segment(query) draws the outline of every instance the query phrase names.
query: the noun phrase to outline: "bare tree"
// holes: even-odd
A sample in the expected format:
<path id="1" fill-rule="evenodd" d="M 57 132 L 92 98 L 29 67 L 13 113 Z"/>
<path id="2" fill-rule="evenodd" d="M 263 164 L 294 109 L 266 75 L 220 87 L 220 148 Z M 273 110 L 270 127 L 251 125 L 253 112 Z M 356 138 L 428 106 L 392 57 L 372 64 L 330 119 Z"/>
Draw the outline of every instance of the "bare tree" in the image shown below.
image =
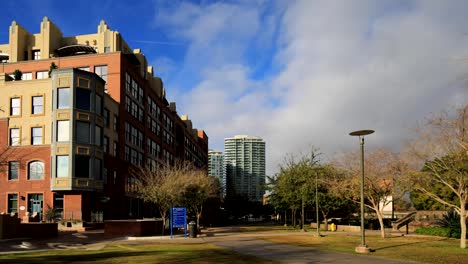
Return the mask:
<path id="1" fill-rule="evenodd" d="M 138 195 L 146 202 L 152 203 L 156 205 L 163 221 L 162 230 L 163 235 L 166 227 L 166 221 L 169 210 L 175 203 L 183 190 L 183 181 L 181 181 L 188 168 L 188 164 L 182 163 L 176 163 L 175 167 L 168 164 L 163 164 L 154 168 L 144 167 L 132 167 L 130 171 L 132 176 L 136 179 L 136 187 Z"/>
<path id="2" fill-rule="evenodd" d="M 400 183 L 403 173 L 406 169 L 406 164 L 395 154 L 385 149 L 379 149 L 368 153 L 365 162 L 364 195 L 364 205 L 376 213 L 379 222 L 381 231 L 381 237 L 385 238 L 385 232 L 383 220 L 384 208 L 392 202 L 402 198 L 404 194 L 404 188 L 400 187 Z M 330 178 L 329 183 L 335 192 L 341 196 L 357 203 L 361 202 L 360 201 L 361 171 L 360 162 L 358 153 L 351 152 L 344 154 L 337 162 L 338 166 L 344 170 L 344 174 L 336 174 Z"/>
<path id="3" fill-rule="evenodd" d="M 180 198 L 182 203 L 188 208 L 190 212 L 194 213 L 196 217 L 197 226 L 199 226 L 202 213 L 203 209 L 203 205 L 206 200 L 210 197 L 216 196 L 220 190 L 220 186 L 218 181 L 215 177 L 211 177 L 207 175 L 206 171 L 201 170 L 196 168 L 192 166 L 190 169 L 185 172 L 184 176 L 181 180 L 183 181 L 183 190 Z"/>
<path id="4" fill-rule="evenodd" d="M 468 120 L 468 105 L 456 110 L 456 116 L 451 116 L 446 112 L 430 118 L 424 126 L 417 128 L 417 139 L 411 142 L 406 153 L 407 157 L 413 168 L 411 178 L 415 189 L 420 191 L 435 200 L 455 210 L 460 216 L 461 233 L 460 244 L 460 248 L 466 248 L 466 226 L 468 195 L 468 144 L 467 140 Z M 437 184 L 445 186 L 459 198 L 455 201 L 451 201 L 446 199 L 432 187 Z"/>
<path id="5" fill-rule="evenodd" d="M 208 176 L 206 172 L 195 167 L 192 163 L 185 161 L 177 161 L 174 165 L 164 164 L 160 165 L 155 168 L 143 167 L 136 167 L 131 169 L 131 175 L 138 180 L 136 182 L 138 196 L 146 202 L 152 203 L 156 205 L 163 220 L 163 234 L 166 227 L 165 222 L 170 208 L 176 205 L 185 205 L 189 211 L 194 213 L 197 219 L 197 226 L 199 223 L 203 208 L 203 203 L 210 197 L 217 194 L 219 190 L 216 178 Z"/>

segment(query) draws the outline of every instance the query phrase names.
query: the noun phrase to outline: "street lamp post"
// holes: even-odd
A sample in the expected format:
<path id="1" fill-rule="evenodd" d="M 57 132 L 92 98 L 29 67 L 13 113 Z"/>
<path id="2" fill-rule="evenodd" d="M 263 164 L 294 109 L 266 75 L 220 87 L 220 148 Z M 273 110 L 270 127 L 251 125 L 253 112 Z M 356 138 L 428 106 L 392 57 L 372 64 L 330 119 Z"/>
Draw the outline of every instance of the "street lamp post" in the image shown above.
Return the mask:
<path id="1" fill-rule="evenodd" d="M 317 237 L 320 237 L 319 226 L 319 213 L 318 196 L 318 173 L 316 170 L 315 177 L 316 175 L 315 182 L 315 189 L 316 211 L 317 227 L 316 231 L 317 233 Z"/>
<path id="2" fill-rule="evenodd" d="M 369 253 L 370 251 L 365 242 L 364 216 L 364 136 L 367 135 L 374 133 L 374 130 L 358 130 L 360 131 L 355 131 L 350 133 L 349 135 L 354 136 L 358 136 L 359 138 L 361 149 L 361 173 L 362 171 L 361 177 L 360 196 L 361 226 L 361 243 L 358 247 L 354 248 L 357 253 Z"/>

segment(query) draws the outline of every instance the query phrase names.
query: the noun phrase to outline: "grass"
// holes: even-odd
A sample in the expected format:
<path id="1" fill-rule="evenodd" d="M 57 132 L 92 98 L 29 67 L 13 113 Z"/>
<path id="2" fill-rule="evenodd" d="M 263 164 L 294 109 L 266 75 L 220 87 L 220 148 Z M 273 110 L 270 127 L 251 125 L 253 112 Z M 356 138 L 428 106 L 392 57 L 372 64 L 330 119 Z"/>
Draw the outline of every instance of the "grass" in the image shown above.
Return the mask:
<path id="1" fill-rule="evenodd" d="M 234 261 L 237 263 L 272 263 L 272 261 L 267 261 L 252 256 L 244 255 L 228 250 L 222 249 L 210 244 L 147 244 L 143 245 L 135 244 L 120 244 L 110 245 L 99 251 L 79 250 L 56 250 L 28 253 L 0 255 L 0 263 L 47 263 L 51 264 L 66 263 L 167 263 L 226 263 Z"/>
<path id="2" fill-rule="evenodd" d="M 459 248 L 459 240 L 436 237 L 390 237 L 383 239 L 379 236 L 372 235 L 366 237 L 366 243 L 374 252 L 370 253 L 371 256 L 377 256 L 390 259 L 394 259 L 411 260 L 426 263 L 436 263 L 447 264 L 466 263 L 468 256 L 468 249 L 463 249 Z M 316 237 L 312 235 L 301 235 L 292 233 L 287 236 L 271 236 L 262 238 L 273 242 L 289 244 L 322 250 L 358 254 L 354 252 L 356 246 L 360 243 L 360 234 L 350 235 L 337 233 L 321 232 L 326 235 L 323 237 Z"/>

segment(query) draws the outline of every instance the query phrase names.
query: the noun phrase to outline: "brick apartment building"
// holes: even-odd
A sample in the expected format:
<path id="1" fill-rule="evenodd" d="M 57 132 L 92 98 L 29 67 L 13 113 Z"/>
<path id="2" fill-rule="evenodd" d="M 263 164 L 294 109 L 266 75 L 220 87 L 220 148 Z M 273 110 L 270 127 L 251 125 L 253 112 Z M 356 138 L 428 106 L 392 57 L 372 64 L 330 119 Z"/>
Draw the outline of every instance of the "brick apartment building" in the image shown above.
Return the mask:
<path id="1" fill-rule="evenodd" d="M 95 34 L 63 37 L 61 31 L 45 16 L 40 26 L 40 33 L 32 34 L 13 21 L 9 29 L 9 43 L 0 46 L 0 213 L 18 213 L 19 217 L 36 212 L 42 214 L 52 207 L 59 211 L 64 219 L 77 219 L 87 221 L 101 220 L 95 216 L 103 215 L 103 219 L 118 219 L 151 216 L 134 193 L 135 180 L 127 174 L 129 166 L 154 166 L 159 163 L 173 163 L 177 160 L 189 160 L 201 168 L 206 168 L 208 160 L 208 138 L 203 130 L 194 129 L 188 117 L 178 115 L 175 103 L 167 101 L 162 79 L 153 76 L 153 69 L 139 49 L 131 50 L 118 32 L 110 30 L 105 22 L 101 21 Z M 22 80 L 13 80 L 15 69 L 22 72 Z"/>

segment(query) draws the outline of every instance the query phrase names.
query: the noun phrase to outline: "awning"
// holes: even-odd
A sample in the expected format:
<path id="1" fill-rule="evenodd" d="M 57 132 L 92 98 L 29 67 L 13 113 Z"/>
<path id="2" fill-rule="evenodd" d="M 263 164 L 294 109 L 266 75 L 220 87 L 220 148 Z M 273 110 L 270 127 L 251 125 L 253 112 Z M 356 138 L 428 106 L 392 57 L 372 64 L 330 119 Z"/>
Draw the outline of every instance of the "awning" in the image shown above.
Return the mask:
<path id="1" fill-rule="evenodd" d="M 75 45 L 71 45 L 62 47 L 55 50 L 55 53 L 60 57 L 71 56 L 81 54 L 92 54 L 96 53 L 95 49 L 93 47 L 86 45 L 77 44 Z"/>

